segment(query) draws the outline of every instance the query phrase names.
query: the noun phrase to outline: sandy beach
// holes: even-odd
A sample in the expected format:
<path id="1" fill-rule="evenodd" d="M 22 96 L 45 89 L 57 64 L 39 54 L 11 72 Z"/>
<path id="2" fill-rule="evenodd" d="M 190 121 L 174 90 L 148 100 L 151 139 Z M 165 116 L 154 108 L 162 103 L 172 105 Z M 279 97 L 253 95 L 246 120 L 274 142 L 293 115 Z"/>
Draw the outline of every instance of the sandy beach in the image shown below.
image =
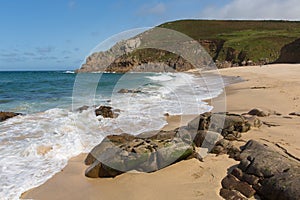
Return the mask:
<path id="1" fill-rule="evenodd" d="M 156 172 L 148 174 L 144 173 L 129 173 L 123 174 L 115 178 L 90 179 L 85 177 L 84 174 L 86 167 L 83 163 L 86 155 L 83 154 L 70 160 L 67 166 L 59 173 L 42 185 L 27 192 L 22 195 L 22 199 L 70 199 L 74 200 L 79 199 L 102 199 L 104 200 L 115 199 L 145 200 L 150 199 L 163 200 L 170 199 L 174 200 L 191 199 L 222 199 L 219 195 L 221 185 L 221 181 L 232 167 L 239 163 L 225 155 L 218 156 L 212 155 L 207 156 L 203 162 L 193 159 L 180 162 Z M 254 139 L 273 146 L 283 153 L 288 153 L 296 158 L 300 158 L 300 135 L 297 133 L 300 128 L 300 117 L 288 115 L 292 112 L 300 112 L 300 65 L 284 64 L 280 65 L 253 66 L 223 69 L 219 71 L 221 75 L 230 76 L 241 76 L 245 81 L 237 84 L 231 85 L 226 88 L 227 111 L 234 113 L 245 113 L 254 108 L 259 108 L 274 113 L 279 113 L 283 115 L 274 115 L 260 119 L 268 124 L 279 125 L 270 127 L 264 125 L 258 129 L 255 128 L 243 135 L 242 140 L 246 141 Z M 180 116 L 171 116 L 168 120 L 169 124 L 165 129 L 172 129 L 185 124 L 195 116 L 184 117 L 184 121 L 182 121 Z M 217 97 L 214 101 L 218 101 Z"/>

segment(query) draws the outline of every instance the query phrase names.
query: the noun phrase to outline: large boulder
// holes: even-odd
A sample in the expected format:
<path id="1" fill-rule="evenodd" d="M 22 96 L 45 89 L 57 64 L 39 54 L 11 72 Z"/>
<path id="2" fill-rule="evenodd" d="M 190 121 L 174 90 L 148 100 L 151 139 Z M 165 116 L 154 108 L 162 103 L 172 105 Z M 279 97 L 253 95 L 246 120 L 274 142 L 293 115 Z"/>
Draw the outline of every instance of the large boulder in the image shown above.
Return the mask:
<path id="1" fill-rule="evenodd" d="M 256 194 L 257 194 L 264 199 L 268 199 L 295 200 L 300 199 L 300 163 L 284 155 L 264 144 L 251 140 L 243 148 L 243 150 L 240 156 L 241 160 L 240 164 L 235 168 L 234 168 L 230 174 L 223 179 L 222 184 L 223 189 L 219 193 L 226 199 L 231 199 L 233 194 L 233 193 L 226 190 L 238 191 L 248 198 Z"/>
<path id="2" fill-rule="evenodd" d="M 4 121 L 10 118 L 20 115 L 20 113 L 6 112 L 2 112 L 1 110 L 0 115 L 0 122 Z"/>
<path id="3" fill-rule="evenodd" d="M 85 161 L 85 164 L 90 165 L 84 174 L 88 177 L 94 178 L 101 177 L 114 177 L 122 173 L 134 170 L 142 172 L 153 172 L 186 158 L 192 154 L 193 148 L 191 144 L 184 142 L 180 137 L 174 137 L 174 131 L 169 132 L 163 131 L 149 138 L 134 136 L 127 134 L 106 136 L 106 138 L 89 153 Z"/>

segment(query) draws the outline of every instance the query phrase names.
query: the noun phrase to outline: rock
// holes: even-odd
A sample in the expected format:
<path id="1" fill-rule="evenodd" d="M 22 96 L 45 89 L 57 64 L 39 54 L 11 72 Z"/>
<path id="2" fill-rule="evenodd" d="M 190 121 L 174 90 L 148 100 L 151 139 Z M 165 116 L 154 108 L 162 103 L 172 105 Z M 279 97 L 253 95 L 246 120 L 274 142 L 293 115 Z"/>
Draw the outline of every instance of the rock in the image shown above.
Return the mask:
<path id="1" fill-rule="evenodd" d="M 89 177 L 95 177 L 98 171 L 98 177 L 114 177 L 122 173 L 134 170 L 144 172 L 153 172 L 186 158 L 190 156 L 193 152 L 193 146 L 189 143 L 185 143 L 181 138 L 175 137 L 176 130 L 168 132 L 166 131 L 162 131 L 157 134 L 147 138 L 145 134 L 141 135 L 143 137 L 126 134 L 118 135 L 112 135 L 108 136 L 88 154 L 88 155 L 84 163 L 91 166 L 86 170 L 86 175 Z"/>
<path id="2" fill-rule="evenodd" d="M 241 158 L 239 158 L 241 150 L 233 145 L 232 142 L 225 139 L 220 139 L 222 140 L 218 141 L 212 150 L 211 153 L 219 155 L 222 154 L 228 154 L 230 158 L 235 158 L 233 159 L 238 160 Z"/>
<path id="3" fill-rule="evenodd" d="M 263 177 L 265 178 L 273 176 L 278 173 L 282 173 L 285 170 L 291 167 L 291 161 L 290 161 L 277 152 L 273 150 L 269 147 L 253 140 L 250 140 L 246 145 L 244 150 L 242 151 L 241 155 L 241 159 L 244 160 L 246 159 L 252 163 L 247 167 L 248 168 L 244 171 L 249 174 L 252 174 L 258 177 Z"/>
<path id="4" fill-rule="evenodd" d="M 263 123 L 258 117 L 250 115 L 243 115 L 243 116 L 248 123 L 249 123 L 251 127 L 260 128 L 263 124 Z"/>
<path id="5" fill-rule="evenodd" d="M 4 121 L 8 119 L 22 114 L 19 113 L 7 112 L 2 112 L 1 110 L 0 115 L 0 122 Z"/>
<path id="6" fill-rule="evenodd" d="M 277 152 L 277 151 L 266 145 L 253 140 L 250 140 L 243 148 L 243 150 L 240 155 L 241 161 L 237 168 L 234 168 L 230 174 L 222 180 L 223 193 L 228 195 L 230 190 L 237 190 L 247 197 L 251 196 L 255 193 L 253 190 L 263 199 L 281 199 L 286 200 L 291 199 L 295 200 L 300 198 L 300 163 L 294 160 Z"/>
<path id="7" fill-rule="evenodd" d="M 252 115 L 260 117 L 265 117 L 270 115 L 271 114 L 260 109 L 255 108 L 255 109 L 250 110 L 248 113 L 250 115 Z"/>
<path id="8" fill-rule="evenodd" d="M 122 89 L 117 92 L 119 93 L 140 93 L 143 91 L 139 90 L 136 90 L 126 89 Z"/>
<path id="9" fill-rule="evenodd" d="M 95 162 L 91 164 L 93 165 L 91 165 L 87 168 L 85 172 L 85 176 L 91 178 L 95 178 L 99 177 L 99 174 L 101 163 L 98 161 Z"/>
<path id="10" fill-rule="evenodd" d="M 81 113 L 82 112 L 88 109 L 90 107 L 85 105 L 81 107 L 80 107 L 77 109 L 75 110 Z"/>
<path id="11" fill-rule="evenodd" d="M 220 191 L 220 196 L 221 196 L 226 200 L 247 200 L 247 198 L 242 197 L 239 193 L 235 191 L 222 188 Z"/>
<path id="12" fill-rule="evenodd" d="M 97 116 L 99 116 L 100 115 L 104 117 L 105 118 L 114 118 L 117 116 L 115 115 L 114 114 L 112 110 L 112 107 L 108 106 L 101 106 L 95 110 L 96 117 Z"/>
<path id="13" fill-rule="evenodd" d="M 250 185 L 244 182 L 242 182 L 235 178 L 233 175 L 229 174 L 228 176 L 223 179 L 221 183 L 223 188 L 225 189 L 232 190 L 236 190 L 240 192 L 248 198 L 253 197 L 256 192 Z"/>
<path id="14" fill-rule="evenodd" d="M 288 115 L 296 116 L 300 116 L 300 112 L 293 112 Z"/>
<path id="15" fill-rule="evenodd" d="M 247 121 L 242 115 L 239 115 L 227 113 L 213 113 L 208 112 L 200 115 L 196 118 L 187 124 L 189 125 L 186 127 L 190 130 L 199 130 L 203 131 L 208 130 L 214 132 L 221 133 L 224 137 L 228 136 L 228 140 L 229 139 L 235 140 L 241 137 L 240 133 L 249 131 L 251 127 L 251 126 Z"/>

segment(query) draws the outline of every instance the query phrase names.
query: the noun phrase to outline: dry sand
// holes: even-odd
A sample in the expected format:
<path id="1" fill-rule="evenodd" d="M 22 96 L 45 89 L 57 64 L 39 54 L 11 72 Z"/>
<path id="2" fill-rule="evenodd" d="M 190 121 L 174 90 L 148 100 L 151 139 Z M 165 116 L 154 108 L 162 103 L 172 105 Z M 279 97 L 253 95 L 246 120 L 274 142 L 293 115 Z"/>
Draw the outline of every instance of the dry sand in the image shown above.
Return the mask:
<path id="1" fill-rule="evenodd" d="M 149 199 L 162 200 L 170 199 L 174 200 L 191 199 L 222 199 L 218 194 L 221 187 L 221 180 L 236 162 L 225 155 L 219 156 L 210 155 L 205 158 L 204 163 L 194 159 L 180 162 L 154 173 L 147 174 L 143 173 L 138 174 L 130 173 L 124 174 L 112 179 L 89 179 L 84 176 L 84 171 L 86 168 L 83 163 L 85 156 L 84 154 L 70 160 L 66 168 L 51 179 L 41 186 L 26 192 L 22 197 L 26 199 L 70 199 L 74 200 L 79 199 L 93 199 L 108 200 L 112 199 L 145 200 Z M 221 75 L 236 76 L 241 76 L 247 81 L 232 85 L 226 88 L 227 100 L 227 110 L 236 113 L 244 113 L 253 108 L 260 108 L 266 110 L 276 111 L 284 115 L 282 116 L 270 115 L 272 116 L 260 119 L 264 121 L 279 125 L 275 127 L 270 127 L 264 126 L 259 129 L 254 129 L 242 136 L 244 140 L 254 139 L 259 140 L 265 143 L 272 144 L 284 153 L 288 153 L 295 157 L 300 157 L 300 135 L 298 131 L 300 128 L 300 117 L 284 118 L 291 112 L 300 111 L 300 65 L 267 65 L 269 66 L 234 68 L 220 70 Z M 193 116 L 184 117 L 183 123 L 180 116 L 176 116 L 168 118 L 169 124 L 168 129 L 172 129 L 189 121 Z"/>

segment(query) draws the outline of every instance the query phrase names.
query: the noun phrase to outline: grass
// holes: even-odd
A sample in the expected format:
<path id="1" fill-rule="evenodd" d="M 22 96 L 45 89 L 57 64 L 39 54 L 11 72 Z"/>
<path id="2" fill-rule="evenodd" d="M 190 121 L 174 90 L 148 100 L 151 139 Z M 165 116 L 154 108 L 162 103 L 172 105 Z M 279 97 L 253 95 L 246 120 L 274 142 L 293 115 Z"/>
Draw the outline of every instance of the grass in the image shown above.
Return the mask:
<path id="1" fill-rule="evenodd" d="M 224 41 L 223 47 L 220 50 L 220 52 L 215 52 L 215 50 L 205 47 L 208 52 L 217 60 L 223 61 L 228 60 L 227 51 L 230 48 L 234 49 L 236 56 L 233 60 L 229 61 L 237 62 L 242 61 L 237 58 L 241 52 L 246 53 L 246 58 L 255 62 L 258 62 L 263 59 L 268 59 L 271 63 L 277 60 L 280 54 L 282 47 L 294 41 L 298 38 L 300 38 L 300 22 L 280 21 L 243 21 L 205 20 L 179 20 L 181 21 L 168 22 L 159 26 L 159 27 L 166 28 L 178 31 L 187 35 L 195 40 L 199 41 L 203 40 Z M 215 55 L 219 55 L 216 58 Z"/>

